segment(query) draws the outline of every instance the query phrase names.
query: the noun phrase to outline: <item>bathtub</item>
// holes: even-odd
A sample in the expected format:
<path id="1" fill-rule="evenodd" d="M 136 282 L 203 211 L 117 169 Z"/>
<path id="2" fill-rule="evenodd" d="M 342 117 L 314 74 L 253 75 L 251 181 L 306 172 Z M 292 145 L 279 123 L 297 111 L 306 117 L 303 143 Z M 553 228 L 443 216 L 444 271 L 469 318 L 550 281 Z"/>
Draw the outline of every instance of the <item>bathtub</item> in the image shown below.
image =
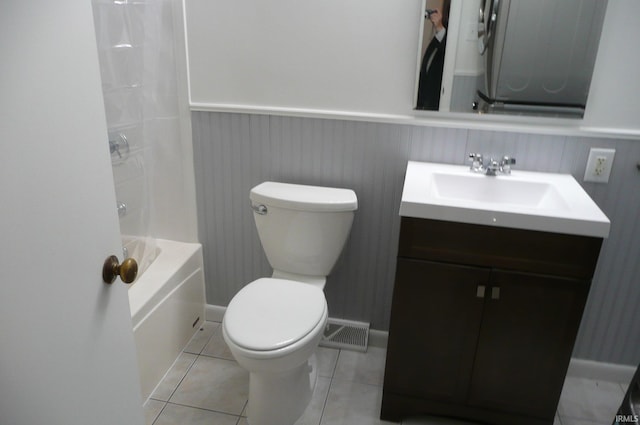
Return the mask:
<path id="1" fill-rule="evenodd" d="M 205 296 L 202 251 L 200 244 L 187 243 L 158 239 L 156 242 L 157 256 L 144 272 L 139 276 L 129 290 L 129 301 L 138 362 L 143 400 L 149 397 L 195 332 L 199 329 L 205 318 Z"/>

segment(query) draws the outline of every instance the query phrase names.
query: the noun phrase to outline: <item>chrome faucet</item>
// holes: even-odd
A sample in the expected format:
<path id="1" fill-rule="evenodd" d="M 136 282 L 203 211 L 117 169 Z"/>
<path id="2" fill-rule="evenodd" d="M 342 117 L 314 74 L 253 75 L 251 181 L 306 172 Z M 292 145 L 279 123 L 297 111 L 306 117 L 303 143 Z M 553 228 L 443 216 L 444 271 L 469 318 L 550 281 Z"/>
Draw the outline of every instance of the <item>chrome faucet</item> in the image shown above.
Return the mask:
<path id="1" fill-rule="evenodd" d="M 473 172 L 479 173 L 484 171 L 483 158 L 482 154 L 472 153 L 470 153 L 469 156 L 471 162 L 470 169 Z"/>
<path id="2" fill-rule="evenodd" d="M 500 165 L 496 159 L 490 158 L 488 165 L 485 167 L 487 176 L 496 176 L 500 171 Z"/>
<path id="3" fill-rule="evenodd" d="M 511 166 L 516 163 L 516 159 L 505 155 L 502 160 L 498 161 L 491 157 L 485 166 L 482 154 L 470 153 L 469 156 L 471 162 L 470 169 L 472 172 L 479 173 L 483 173 L 488 176 L 495 176 L 499 174 L 504 175 L 511 175 Z"/>
<path id="4" fill-rule="evenodd" d="M 500 163 L 500 171 L 502 174 L 509 175 L 511 174 L 511 165 L 515 165 L 516 163 L 516 159 L 505 155 Z"/>

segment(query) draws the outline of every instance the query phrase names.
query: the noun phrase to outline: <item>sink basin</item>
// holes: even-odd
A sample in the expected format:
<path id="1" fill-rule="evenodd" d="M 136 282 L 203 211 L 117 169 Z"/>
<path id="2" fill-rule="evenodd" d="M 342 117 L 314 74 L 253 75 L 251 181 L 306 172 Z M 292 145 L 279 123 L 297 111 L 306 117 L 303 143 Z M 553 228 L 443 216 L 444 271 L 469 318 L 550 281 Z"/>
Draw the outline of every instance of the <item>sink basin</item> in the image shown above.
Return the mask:
<path id="1" fill-rule="evenodd" d="M 471 172 L 467 166 L 408 161 L 400 211 L 401 216 L 450 221 L 598 237 L 608 237 L 610 221 L 571 175 L 513 170 L 511 175 L 488 176 Z"/>
<path id="2" fill-rule="evenodd" d="M 555 209 L 567 209 L 570 208 L 553 185 L 543 181 L 530 181 L 498 176 L 493 178 L 477 174 L 455 174 L 433 173 L 432 195 L 437 198 L 486 203 L 519 206 L 530 208 Z"/>

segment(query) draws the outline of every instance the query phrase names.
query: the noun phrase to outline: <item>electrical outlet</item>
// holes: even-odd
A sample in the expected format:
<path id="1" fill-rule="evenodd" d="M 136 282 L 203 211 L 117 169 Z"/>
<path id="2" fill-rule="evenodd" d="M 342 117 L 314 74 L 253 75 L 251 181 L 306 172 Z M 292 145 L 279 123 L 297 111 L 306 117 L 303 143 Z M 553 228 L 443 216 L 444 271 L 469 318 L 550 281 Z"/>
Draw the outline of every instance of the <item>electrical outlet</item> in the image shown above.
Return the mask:
<path id="1" fill-rule="evenodd" d="M 606 183 L 608 182 L 612 167 L 615 153 L 615 149 L 591 148 L 588 159 L 585 172 L 584 181 Z"/>
<path id="2" fill-rule="evenodd" d="M 594 173 L 597 176 L 601 176 L 605 173 L 607 161 L 607 157 L 605 156 L 597 156 L 596 159 Z"/>

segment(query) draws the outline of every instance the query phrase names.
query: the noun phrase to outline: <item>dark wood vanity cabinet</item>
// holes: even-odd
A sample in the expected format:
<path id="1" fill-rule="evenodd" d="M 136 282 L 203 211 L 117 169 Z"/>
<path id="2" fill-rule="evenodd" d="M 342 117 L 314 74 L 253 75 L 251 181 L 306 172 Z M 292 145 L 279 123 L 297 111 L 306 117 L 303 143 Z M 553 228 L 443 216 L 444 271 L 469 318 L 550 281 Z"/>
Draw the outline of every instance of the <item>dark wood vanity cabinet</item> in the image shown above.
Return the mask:
<path id="1" fill-rule="evenodd" d="M 499 425 L 552 425 L 602 240 L 596 238 L 403 217 L 392 307 L 381 415 L 382 419 L 394 421 L 417 414 L 429 414 L 456 417 Z"/>

